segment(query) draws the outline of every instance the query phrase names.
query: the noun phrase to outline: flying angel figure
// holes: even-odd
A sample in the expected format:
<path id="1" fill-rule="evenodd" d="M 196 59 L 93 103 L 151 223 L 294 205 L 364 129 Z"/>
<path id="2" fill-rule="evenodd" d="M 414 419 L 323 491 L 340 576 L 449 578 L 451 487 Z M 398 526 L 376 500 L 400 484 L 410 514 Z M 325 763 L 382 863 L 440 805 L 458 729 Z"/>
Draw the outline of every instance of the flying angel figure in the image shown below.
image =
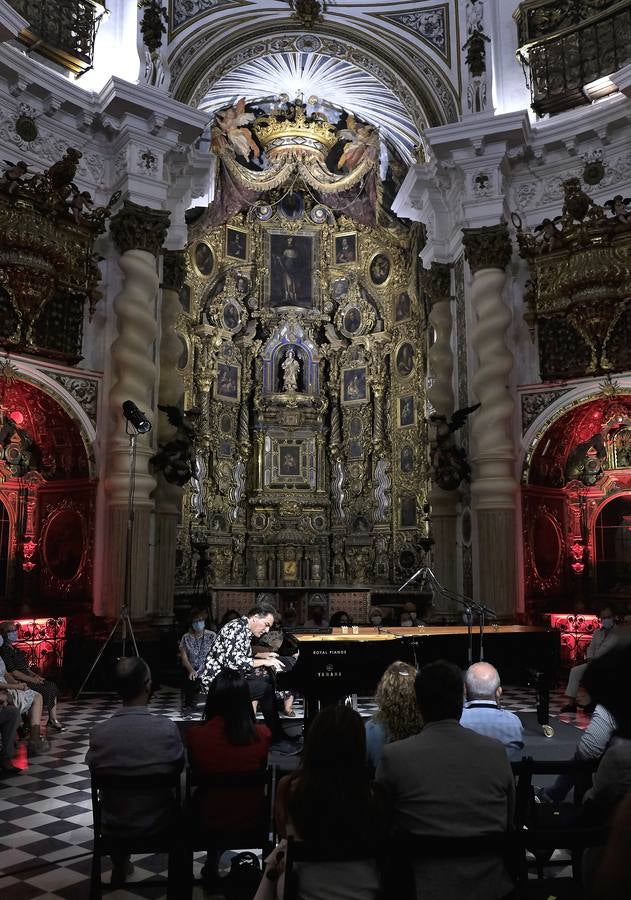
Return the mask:
<path id="1" fill-rule="evenodd" d="M 232 107 L 216 113 L 217 128 L 213 129 L 213 142 L 216 147 L 227 141 L 237 155 L 241 156 L 247 160 L 252 156 L 257 160 L 260 155 L 260 150 L 253 138 L 250 129 L 245 127 L 255 119 L 255 115 L 245 111 L 246 98 L 242 98 Z"/>
<path id="2" fill-rule="evenodd" d="M 482 404 L 478 403 L 469 407 L 464 407 L 454 412 L 449 422 L 445 415 L 431 414 L 428 420 L 436 426 L 437 432 L 437 439 L 447 437 L 463 427 L 468 416 L 478 409 Z"/>
<path id="3" fill-rule="evenodd" d="M 9 194 L 13 194 L 21 183 L 23 178 L 28 172 L 28 165 L 23 161 L 19 161 L 15 163 L 5 159 L 4 162 L 7 167 L 4 171 L 2 180 Z"/>
<path id="4" fill-rule="evenodd" d="M 379 133 L 373 126 L 369 125 L 358 124 L 354 116 L 350 113 L 347 118 L 347 127 L 338 132 L 339 139 L 347 141 L 337 165 L 338 169 L 347 168 L 351 173 L 366 156 L 373 161 L 379 158 Z"/>

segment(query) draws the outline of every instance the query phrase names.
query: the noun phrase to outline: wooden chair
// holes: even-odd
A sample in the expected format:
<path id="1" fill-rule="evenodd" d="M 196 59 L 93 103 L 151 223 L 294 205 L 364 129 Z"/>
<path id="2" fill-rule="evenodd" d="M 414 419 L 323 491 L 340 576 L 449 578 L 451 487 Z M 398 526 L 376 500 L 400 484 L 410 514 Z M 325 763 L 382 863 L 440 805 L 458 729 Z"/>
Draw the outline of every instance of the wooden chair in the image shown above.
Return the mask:
<path id="1" fill-rule="evenodd" d="M 184 868 L 185 850 L 180 835 L 181 787 L 181 773 L 141 775 L 107 771 L 91 770 L 91 786 L 94 838 L 91 873 L 90 900 L 96 900 L 102 896 L 101 867 L 102 856 L 113 854 L 130 854 L 164 853 L 168 855 L 167 899 L 172 900 L 184 900 L 191 895 L 191 881 Z M 120 836 L 103 831 L 103 791 L 116 790 L 132 796 L 134 792 L 163 791 L 171 793 L 173 800 L 174 821 L 169 830 L 156 835 Z M 156 882 L 142 882 L 147 884 Z"/>
<path id="2" fill-rule="evenodd" d="M 382 854 L 382 848 L 377 848 L 373 846 L 350 844 L 324 850 L 289 836 L 285 856 L 285 875 L 283 895 L 283 900 L 298 900 L 299 895 L 298 876 L 295 864 L 302 862 L 322 864 L 324 876 L 329 865 L 335 862 L 342 862 L 377 861 L 381 869 L 385 860 Z M 381 896 L 381 900 L 388 900 L 384 889 Z"/>
<path id="3" fill-rule="evenodd" d="M 573 885 L 574 893 L 567 895 L 579 897 L 582 890 L 581 863 L 585 848 L 602 846 L 607 838 L 607 828 L 601 823 L 590 821 L 582 807 L 574 803 L 536 803 L 532 782 L 534 776 L 566 774 L 578 779 L 594 772 L 599 761 L 538 761 L 527 757 L 513 767 L 517 777 L 515 824 L 517 834 L 525 855 L 528 851 L 534 856 L 539 880 L 554 888 L 558 893 L 564 889 L 563 882 Z M 550 860 L 556 849 L 567 849 L 571 855 L 572 878 L 544 878 L 544 868 L 548 866 L 568 865 L 566 861 Z"/>

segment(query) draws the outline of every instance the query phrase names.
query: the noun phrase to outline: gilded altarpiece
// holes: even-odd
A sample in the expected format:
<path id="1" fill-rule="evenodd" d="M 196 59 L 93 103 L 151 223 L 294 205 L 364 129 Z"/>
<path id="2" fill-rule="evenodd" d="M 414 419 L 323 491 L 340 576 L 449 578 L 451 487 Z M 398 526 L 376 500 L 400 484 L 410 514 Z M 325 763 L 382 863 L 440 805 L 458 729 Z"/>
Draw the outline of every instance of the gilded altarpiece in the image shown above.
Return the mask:
<path id="1" fill-rule="evenodd" d="M 368 586 L 397 584 L 420 563 L 420 511 L 425 500 L 425 359 L 410 232 L 380 208 L 377 160 L 365 153 L 352 170 L 337 171 L 329 155 L 340 141 L 335 129 L 322 116 L 309 118 L 298 102 L 287 112 L 255 121 L 247 133 L 267 160 L 258 170 L 218 138 L 214 146 L 220 160 L 219 199 L 188 228 L 186 296 L 190 303 L 178 326 L 185 347 L 181 365 L 185 386 L 185 403 L 199 408 L 201 421 L 193 477 L 186 489 L 180 539 L 179 583 L 192 585 L 202 552 L 213 584 L 282 587 Z"/>

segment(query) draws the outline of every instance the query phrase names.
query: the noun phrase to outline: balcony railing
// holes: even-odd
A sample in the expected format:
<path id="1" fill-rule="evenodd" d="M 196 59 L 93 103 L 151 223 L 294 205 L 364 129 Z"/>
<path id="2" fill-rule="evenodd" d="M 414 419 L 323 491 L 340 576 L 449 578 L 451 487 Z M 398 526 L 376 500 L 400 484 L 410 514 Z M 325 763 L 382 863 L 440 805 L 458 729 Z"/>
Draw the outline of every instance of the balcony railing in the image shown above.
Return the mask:
<path id="1" fill-rule="evenodd" d="M 19 36 L 19 40 L 33 51 L 53 61 L 78 77 L 92 67 L 95 39 L 101 19 L 106 12 L 105 2 L 94 0 L 10 0 L 11 4 L 30 24 Z"/>
<path id="2" fill-rule="evenodd" d="M 631 0 L 525 0 L 514 14 L 518 26 L 520 47 L 518 53 L 527 73 L 531 91 L 531 106 L 538 115 L 561 112 L 592 101 L 616 90 L 607 77 L 631 61 Z"/>

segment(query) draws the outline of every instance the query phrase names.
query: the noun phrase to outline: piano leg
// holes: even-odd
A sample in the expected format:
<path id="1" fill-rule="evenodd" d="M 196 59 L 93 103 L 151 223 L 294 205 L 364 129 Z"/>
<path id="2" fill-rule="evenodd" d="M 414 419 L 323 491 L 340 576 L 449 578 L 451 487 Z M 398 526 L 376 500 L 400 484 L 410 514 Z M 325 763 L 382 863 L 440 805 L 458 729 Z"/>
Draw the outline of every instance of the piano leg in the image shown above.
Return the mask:
<path id="1" fill-rule="evenodd" d="M 549 738 L 554 736 L 554 730 L 549 723 L 549 684 L 545 672 L 537 670 L 529 670 L 529 683 L 535 688 L 536 698 L 537 720 L 542 729 L 543 735 Z"/>

